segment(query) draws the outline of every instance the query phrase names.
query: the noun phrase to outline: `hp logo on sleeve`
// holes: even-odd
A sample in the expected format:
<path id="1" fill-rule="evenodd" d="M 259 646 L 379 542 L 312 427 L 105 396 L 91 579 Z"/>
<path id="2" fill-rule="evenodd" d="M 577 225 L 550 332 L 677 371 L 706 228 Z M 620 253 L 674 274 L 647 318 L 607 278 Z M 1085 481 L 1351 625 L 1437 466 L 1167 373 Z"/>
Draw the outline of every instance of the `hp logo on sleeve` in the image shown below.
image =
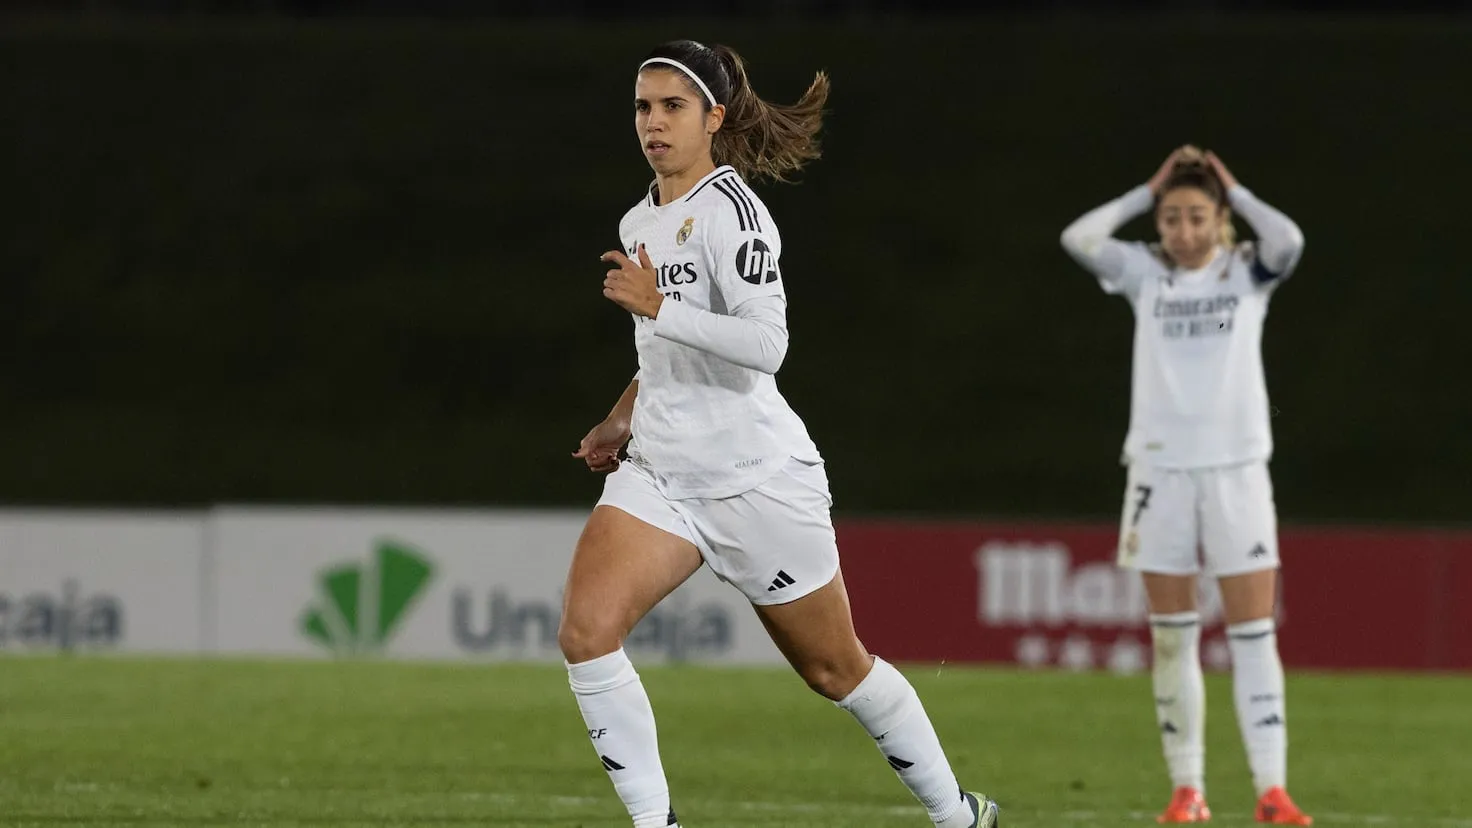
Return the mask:
<path id="1" fill-rule="evenodd" d="M 753 239 L 742 244 L 737 253 L 736 260 L 737 270 L 743 280 L 753 285 L 768 284 L 776 281 L 779 277 L 776 258 L 763 240 Z"/>

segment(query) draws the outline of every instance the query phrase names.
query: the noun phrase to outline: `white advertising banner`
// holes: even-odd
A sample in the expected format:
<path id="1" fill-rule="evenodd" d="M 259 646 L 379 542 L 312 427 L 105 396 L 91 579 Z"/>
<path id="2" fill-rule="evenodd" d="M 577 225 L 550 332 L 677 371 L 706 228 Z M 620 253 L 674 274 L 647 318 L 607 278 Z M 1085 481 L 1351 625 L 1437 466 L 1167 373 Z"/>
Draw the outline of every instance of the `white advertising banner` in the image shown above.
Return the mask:
<path id="1" fill-rule="evenodd" d="M 297 655 L 379 654 L 406 658 L 560 661 L 557 634 L 563 581 L 587 513 L 573 512 L 278 508 L 219 508 L 210 514 L 207 568 L 213 575 L 214 614 L 209 624 L 215 650 L 223 653 Z M 625 647 L 636 662 L 679 661 L 748 663 L 781 662 L 781 657 L 743 596 L 703 569 L 656 608 L 631 635 Z"/>
<path id="2" fill-rule="evenodd" d="M 196 652 L 207 645 L 201 628 L 202 590 L 201 557 L 205 515 L 199 513 L 91 512 L 59 511 L 0 511 L 0 651 L 89 650 L 148 652 Z"/>

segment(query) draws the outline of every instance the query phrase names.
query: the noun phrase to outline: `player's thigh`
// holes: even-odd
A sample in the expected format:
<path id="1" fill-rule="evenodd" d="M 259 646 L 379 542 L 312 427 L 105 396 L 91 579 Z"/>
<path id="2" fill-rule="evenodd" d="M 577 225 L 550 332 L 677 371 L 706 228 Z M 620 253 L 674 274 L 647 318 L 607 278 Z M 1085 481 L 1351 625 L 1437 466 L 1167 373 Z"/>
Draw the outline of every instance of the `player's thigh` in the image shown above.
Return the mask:
<path id="1" fill-rule="evenodd" d="M 1197 608 L 1198 580 L 1196 575 L 1179 575 L 1144 572 L 1142 576 L 1146 594 L 1148 610 L 1152 615 L 1173 614 L 1193 611 Z"/>
<path id="2" fill-rule="evenodd" d="M 816 691 L 833 700 L 843 699 L 864 679 L 872 665 L 872 659 L 857 637 L 852 620 L 851 606 L 840 570 L 826 584 L 791 602 L 753 606 L 774 643 L 802 678 Z"/>
<path id="3" fill-rule="evenodd" d="M 568 659 L 576 663 L 614 651 L 645 614 L 699 569 L 703 559 L 679 516 L 650 485 L 646 486 L 632 476 L 609 481 L 604 497 L 595 508 L 579 538 L 565 584 L 559 640 Z M 623 474 L 632 467 L 626 463 L 615 475 Z"/>
<path id="4" fill-rule="evenodd" d="M 867 674 L 872 662 L 854 632 L 848 596 L 839 569 L 838 548 L 830 514 L 831 499 L 823 466 L 792 460 L 777 475 L 754 490 L 737 497 L 692 505 L 692 519 L 706 550 L 706 561 L 717 575 L 740 590 L 752 604 L 779 649 L 814 690 L 835 699 L 847 694 Z"/>
<path id="5" fill-rule="evenodd" d="M 1271 617 L 1275 614 L 1279 569 L 1273 568 L 1222 577 L 1218 580 L 1221 595 L 1224 621 L 1230 625 Z"/>
<path id="6" fill-rule="evenodd" d="M 1158 468 L 1138 463 L 1130 466 L 1122 511 L 1117 564 L 1123 568 L 1169 576 L 1195 576 L 1200 570 L 1198 550 L 1199 530 L 1196 506 L 1196 485 L 1189 471 Z"/>

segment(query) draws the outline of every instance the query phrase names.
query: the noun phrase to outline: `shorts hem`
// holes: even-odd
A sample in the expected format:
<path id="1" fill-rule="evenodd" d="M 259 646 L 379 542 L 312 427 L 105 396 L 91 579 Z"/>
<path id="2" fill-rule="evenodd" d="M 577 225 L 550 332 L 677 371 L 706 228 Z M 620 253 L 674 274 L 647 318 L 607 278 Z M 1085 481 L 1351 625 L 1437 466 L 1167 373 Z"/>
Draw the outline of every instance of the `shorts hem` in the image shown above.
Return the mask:
<path id="1" fill-rule="evenodd" d="M 1212 570 L 1211 575 L 1216 578 L 1229 577 L 1279 569 L 1281 568 L 1281 562 L 1276 561 L 1246 566 L 1236 567 L 1226 570 Z"/>
<path id="2" fill-rule="evenodd" d="M 746 596 L 749 602 L 754 606 L 778 606 L 792 603 L 811 594 L 833 582 L 838 573 L 838 568 L 836 565 L 828 575 L 807 589 L 790 591 L 784 590 L 769 597 L 765 594 L 759 597 Z"/>
<path id="3" fill-rule="evenodd" d="M 1191 568 L 1174 567 L 1145 563 L 1117 563 L 1118 568 L 1152 574 L 1182 576 L 1199 575 L 1204 571 L 1199 565 Z"/>
<path id="4" fill-rule="evenodd" d="M 671 535 L 692 544 L 701 554 L 704 559 L 705 553 L 701 544 L 689 534 L 678 531 L 668 525 L 663 525 L 638 509 L 622 503 L 603 501 L 599 501 L 595 506 L 604 506 L 615 509 L 651 527 Z"/>

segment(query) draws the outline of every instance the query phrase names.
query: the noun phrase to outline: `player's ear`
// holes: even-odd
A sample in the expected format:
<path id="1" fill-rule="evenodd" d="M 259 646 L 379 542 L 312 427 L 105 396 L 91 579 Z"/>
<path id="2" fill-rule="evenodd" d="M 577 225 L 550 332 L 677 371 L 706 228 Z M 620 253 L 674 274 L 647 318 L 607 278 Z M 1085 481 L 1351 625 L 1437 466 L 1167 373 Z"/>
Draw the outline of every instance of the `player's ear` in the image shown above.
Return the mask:
<path id="1" fill-rule="evenodd" d="M 707 134 L 714 134 L 720 129 L 724 121 L 726 110 L 724 105 L 716 104 L 707 114 Z"/>

